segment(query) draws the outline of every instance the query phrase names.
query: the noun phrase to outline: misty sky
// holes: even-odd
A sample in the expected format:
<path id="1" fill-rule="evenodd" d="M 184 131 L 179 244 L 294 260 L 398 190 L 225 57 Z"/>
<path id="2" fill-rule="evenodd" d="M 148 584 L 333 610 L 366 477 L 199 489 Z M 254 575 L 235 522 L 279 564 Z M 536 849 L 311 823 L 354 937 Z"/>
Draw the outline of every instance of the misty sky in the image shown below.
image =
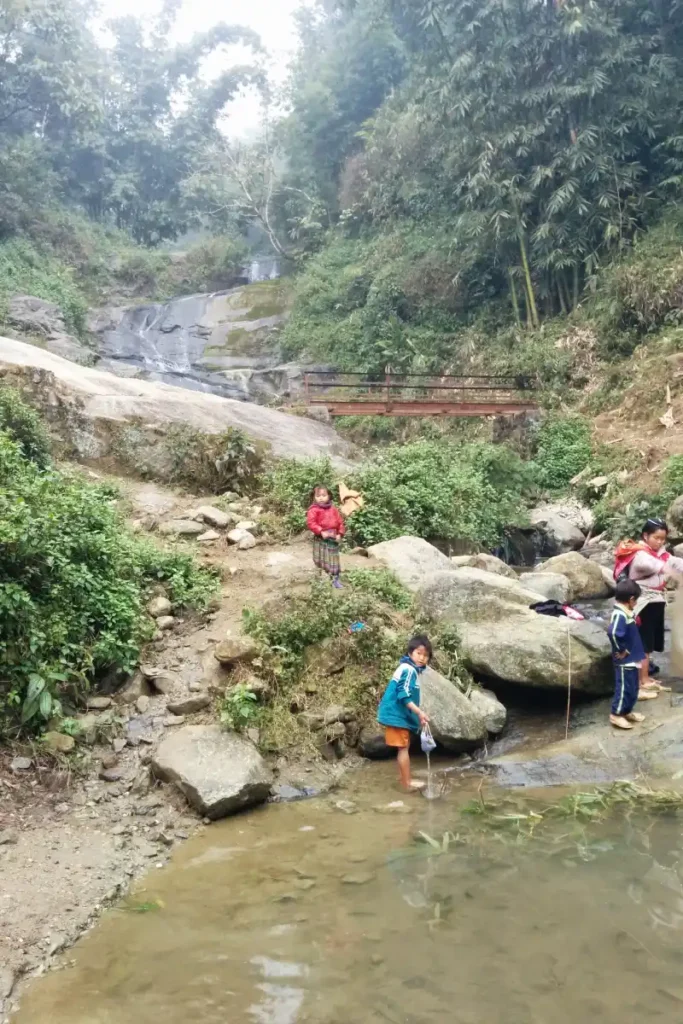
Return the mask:
<path id="1" fill-rule="evenodd" d="M 213 0 L 185 0 L 178 18 L 174 35 L 181 41 L 222 21 L 233 24 L 244 24 L 258 32 L 272 57 L 272 78 L 277 82 L 283 80 L 287 63 L 291 57 L 296 43 L 292 18 L 293 12 L 311 0 L 240 0 L 225 0 L 217 3 Z M 228 126 L 231 134 L 248 135 L 255 129 L 259 116 L 259 101 L 255 94 L 246 94 L 229 106 Z M 154 17 L 161 5 L 160 0 L 100 0 L 101 21 L 130 14 L 139 17 Z M 239 62 L 248 58 L 235 47 L 228 56 Z"/>

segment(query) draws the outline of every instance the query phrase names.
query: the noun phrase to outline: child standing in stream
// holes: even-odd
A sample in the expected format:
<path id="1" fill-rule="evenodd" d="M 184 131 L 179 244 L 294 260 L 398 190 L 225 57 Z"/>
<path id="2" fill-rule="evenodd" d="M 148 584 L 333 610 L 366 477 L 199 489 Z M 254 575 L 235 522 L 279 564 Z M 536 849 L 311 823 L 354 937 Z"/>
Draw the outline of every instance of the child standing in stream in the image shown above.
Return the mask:
<path id="1" fill-rule="evenodd" d="M 608 630 L 608 635 L 611 643 L 615 678 L 615 692 L 610 715 L 610 722 L 616 729 L 631 730 L 633 725 L 644 721 L 644 715 L 634 710 L 639 697 L 639 676 L 642 663 L 646 656 L 634 611 L 641 594 L 641 588 L 635 581 L 626 579 L 616 585 L 615 604 Z"/>
<path id="2" fill-rule="evenodd" d="M 421 727 L 429 723 L 429 718 L 420 708 L 420 676 L 428 665 L 433 653 L 431 643 L 426 635 L 417 635 L 410 640 L 406 654 L 401 660 L 381 700 L 378 711 L 378 721 L 385 729 L 385 742 L 388 747 L 397 748 L 397 760 L 401 786 L 406 791 L 423 789 L 425 784 L 420 781 L 411 779 L 410 756 L 409 751 L 411 734 L 418 734 Z"/>
<path id="3" fill-rule="evenodd" d="M 316 485 L 312 493 L 312 502 L 307 514 L 307 525 L 313 536 L 313 558 L 315 566 L 331 576 L 333 586 L 341 590 L 339 543 L 345 533 L 345 524 L 341 513 L 333 503 L 329 490 L 324 485 Z"/>

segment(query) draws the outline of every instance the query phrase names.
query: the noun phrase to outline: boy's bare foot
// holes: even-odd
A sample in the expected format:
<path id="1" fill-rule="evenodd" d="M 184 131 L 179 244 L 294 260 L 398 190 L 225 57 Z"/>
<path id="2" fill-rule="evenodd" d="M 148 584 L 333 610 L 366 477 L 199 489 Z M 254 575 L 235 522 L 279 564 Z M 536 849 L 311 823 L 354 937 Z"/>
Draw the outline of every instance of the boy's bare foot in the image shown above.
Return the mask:
<path id="1" fill-rule="evenodd" d="M 410 781 L 409 790 L 412 791 L 419 791 L 423 790 L 426 786 L 425 782 L 421 780 L 414 779 Z"/>
<path id="2" fill-rule="evenodd" d="M 631 712 L 625 716 L 628 721 L 632 723 L 641 723 L 645 720 L 645 716 L 641 713 L 637 712 Z"/>
<path id="3" fill-rule="evenodd" d="M 659 691 L 648 689 L 639 689 L 638 699 L 639 701 L 646 700 L 650 700 L 657 699 L 659 695 Z"/>
<path id="4" fill-rule="evenodd" d="M 629 730 L 633 728 L 633 725 L 623 716 L 619 716 L 611 714 L 609 719 L 611 724 L 615 727 L 624 730 Z"/>

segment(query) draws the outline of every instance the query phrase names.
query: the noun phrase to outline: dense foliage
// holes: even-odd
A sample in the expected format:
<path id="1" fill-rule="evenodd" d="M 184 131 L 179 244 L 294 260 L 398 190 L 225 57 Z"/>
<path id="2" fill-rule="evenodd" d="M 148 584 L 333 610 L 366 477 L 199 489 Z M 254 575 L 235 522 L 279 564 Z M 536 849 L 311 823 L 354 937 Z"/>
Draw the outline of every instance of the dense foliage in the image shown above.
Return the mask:
<path id="1" fill-rule="evenodd" d="M 680 191 L 683 162 L 683 20 L 680 2 L 653 5 L 645 0 L 577 0 L 539 4 L 534 0 L 358 0 L 354 3 L 321 0 L 302 25 L 301 50 L 293 76 L 285 135 L 291 178 L 324 197 L 334 228 L 300 280 L 287 338 L 293 352 L 309 347 L 318 355 L 334 353 L 341 365 L 379 372 L 385 367 L 442 369 L 462 365 L 510 325 L 518 335 L 553 315 L 569 313 L 596 288 L 596 272 L 615 256 L 627 254 L 634 240 Z M 670 309 L 680 310 L 680 268 L 669 263 L 649 282 L 626 264 L 609 286 L 612 322 L 642 331 L 670 320 Z M 359 35 L 377 70 L 374 91 L 358 82 L 356 54 Z M 536 368 L 531 350 L 527 350 L 527 369 Z"/>
<path id="2" fill-rule="evenodd" d="M 82 477 L 45 467 L 25 456 L 26 439 L 35 436 L 28 414 L 13 432 L 0 428 L 0 736 L 18 723 L 35 728 L 59 712 L 62 695 L 73 697 L 102 672 L 112 667 L 130 670 L 136 664 L 142 643 L 154 629 L 144 613 L 144 599 L 154 586 L 162 584 L 176 606 L 205 606 L 217 585 L 211 574 L 196 567 L 190 556 L 161 550 L 127 532 L 108 488 L 85 483 Z"/>

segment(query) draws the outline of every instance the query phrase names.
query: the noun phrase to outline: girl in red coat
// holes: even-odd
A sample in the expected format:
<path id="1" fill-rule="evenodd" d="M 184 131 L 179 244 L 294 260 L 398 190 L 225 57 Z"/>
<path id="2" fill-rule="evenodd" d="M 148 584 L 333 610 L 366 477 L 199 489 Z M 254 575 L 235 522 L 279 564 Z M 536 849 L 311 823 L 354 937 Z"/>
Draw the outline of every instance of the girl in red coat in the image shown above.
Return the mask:
<path id="1" fill-rule="evenodd" d="M 307 513 L 307 525 L 313 536 L 313 558 L 315 566 L 331 575 L 334 588 L 341 589 L 339 543 L 345 532 L 345 525 L 341 514 L 332 501 L 330 493 L 325 486 L 317 485 L 312 492 L 313 501 Z"/>

